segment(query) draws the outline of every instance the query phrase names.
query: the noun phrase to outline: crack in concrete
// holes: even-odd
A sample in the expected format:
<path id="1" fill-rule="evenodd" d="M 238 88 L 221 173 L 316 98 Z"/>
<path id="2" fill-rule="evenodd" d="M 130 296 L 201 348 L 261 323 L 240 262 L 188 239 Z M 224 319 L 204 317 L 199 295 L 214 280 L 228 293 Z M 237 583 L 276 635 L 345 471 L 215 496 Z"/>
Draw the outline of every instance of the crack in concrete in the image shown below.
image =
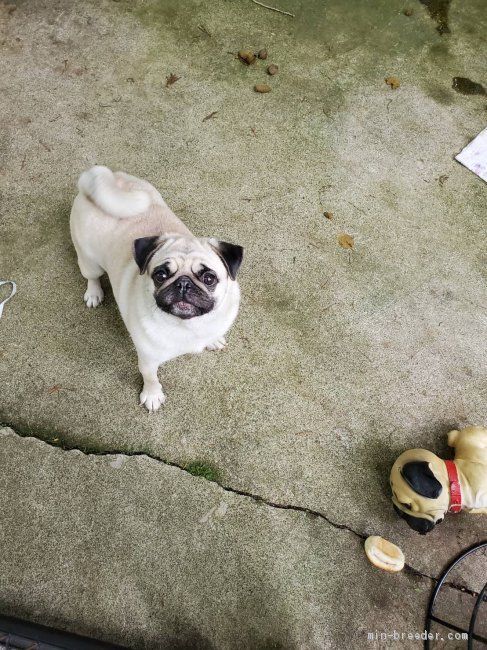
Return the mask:
<path id="1" fill-rule="evenodd" d="M 193 476 L 184 466 L 149 453 L 140 451 L 130 452 L 124 452 L 116 450 L 106 450 L 86 449 L 60 441 L 61 437 L 54 438 L 60 442 L 55 442 L 38 435 L 34 435 L 33 432 L 6 422 L 1 421 L 0 428 L 10 428 L 17 435 L 22 438 L 30 437 L 40 441 L 55 449 L 61 449 L 65 451 L 78 451 L 86 455 L 104 456 L 145 457 L 168 466 L 178 469 L 188 475 Z M 216 480 L 210 480 L 214 483 L 224 491 L 229 493 L 248 498 L 254 501 L 275 509 L 295 511 L 323 520 L 329 525 L 338 530 L 344 530 L 354 535 L 363 541 L 367 540 L 367 535 L 359 532 L 347 525 L 334 522 L 323 513 L 304 506 L 278 503 L 247 491 L 225 485 Z M 436 584 L 439 578 L 424 573 L 405 563 L 406 572 L 414 576 L 429 580 Z M 463 586 L 450 582 L 445 582 L 443 585 L 477 598 L 480 594 Z M 205 480 L 209 479 L 199 476 Z"/>

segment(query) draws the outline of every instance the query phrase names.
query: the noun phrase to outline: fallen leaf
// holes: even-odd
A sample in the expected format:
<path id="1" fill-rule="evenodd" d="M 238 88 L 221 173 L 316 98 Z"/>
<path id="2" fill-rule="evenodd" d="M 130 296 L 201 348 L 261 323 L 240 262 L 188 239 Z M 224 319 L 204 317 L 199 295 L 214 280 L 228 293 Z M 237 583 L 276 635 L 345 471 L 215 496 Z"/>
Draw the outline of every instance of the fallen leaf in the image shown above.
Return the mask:
<path id="1" fill-rule="evenodd" d="M 332 220 L 333 218 L 333 213 L 331 212 L 326 211 L 322 213 L 327 219 Z"/>
<path id="2" fill-rule="evenodd" d="M 165 83 L 166 88 L 170 87 L 172 85 L 180 79 L 181 77 L 176 76 L 175 74 L 171 73 L 170 75 L 166 77 L 166 85 Z"/>
<path id="3" fill-rule="evenodd" d="M 252 51 L 243 49 L 238 52 L 238 58 L 244 63 L 248 65 L 249 65 L 255 62 L 256 58 L 256 57 Z"/>
<path id="4" fill-rule="evenodd" d="M 265 84 L 257 84 L 254 86 L 254 90 L 258 93 L 267 93 L 271 92 L 271 88 L 269 85 Z"/>
<path id="5" fill-rule="evenodd" d="M 339 235 L 338 235 L 337 239 L 340 246 L 345 249 L 352 249 L 354 245 L 354 240 L 353 236 L 344 233 Z"/>
<path id="6" fill-rule="evenodd" d="M 204 117 L 202 121 L 204 122 L 209 119 L 213 118 L 217 115 L 218 111 L 214 111 Z"/>
<path id="7" fill-rule="evenodd" d="M 58 393 L 64 390 L 62 386 L 58 384 L 49 388 L 47 391 L 50 395 Z"/>
<path id="8" fill-rule="evenodd" d="M 58 394 L 62 392 L 63 391 L 72 391 L 72 389 L 69 389 L 64 387 L 59 384 L 56 384 L 48 389 L 47 392 L 49 395 Z"/>
<path id="9" fill-rule="evenodd" d="M 400 87 L 400 81 L 397 77 L 393 76 L 385 77 L 385 81 L 387 85 L 388 85 L 394 90 Z"/>

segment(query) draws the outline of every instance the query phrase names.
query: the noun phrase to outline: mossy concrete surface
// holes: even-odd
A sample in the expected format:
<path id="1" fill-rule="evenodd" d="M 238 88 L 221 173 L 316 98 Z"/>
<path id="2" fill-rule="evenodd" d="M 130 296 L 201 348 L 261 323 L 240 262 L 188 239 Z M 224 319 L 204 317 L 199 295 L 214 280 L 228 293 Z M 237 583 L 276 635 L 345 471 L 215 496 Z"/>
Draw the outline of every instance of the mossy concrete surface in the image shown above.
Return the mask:
<path id="1" fill-rule="evenodd" d="M 80 452 L 55 449 L 34 438 L 19 438 L 11 429 L 0 430 L 0 458 L 10 469 L 1 476 L 0 577 L 0 611 L 133 648 L 171 649 L 176 648 L 341 648 L 373 646 L 366 635 L 396 629 L 414 630 L 424 622 L 416 619 L 429 598 L 430 583 L 410 574 L 385 575 L 366 563 L 360 541 L 351 533 L 338 534 L 334 528 L 305 514 L 256 505 L 251 499 L 225 492 L 215 484 L 144 457 L 86 456 Z"/>
<path id="2" fill-rule="evenodd" d="M 417 0 L 360 2 L 279 0 L 265 2 L 295 15 L 283 15 L 247 0 L 21 1 L 0 4 L 1 39 L 0 278 L 17 281 L 18 294 L 6 305 L 0 324 L 0 421 L 20 433 L 48 441 L 51 447 L 8 437 L 0 443 L 5 524 L 0 576 L 9 578 L 2 607 L 88 634 L 93 610 L 104 604 L 114 617 L 108 636 L 141 647 L 158 647 L 146 618 L 123 618 L 142 607 L 170 630 L 180 605 L 179 638 L 187 628 L 219 649 L 249 641 L 295 648 L 346 647 L 343 634 L 354 633 L 359 648 L 363 621 L 374 620 L 377 628 L 413 620 L 421 630 L 425 596 L 418 597 L 410 577 L 376 574 L 360 550 L 360 536 L 380 534 L 401 546 L 411 567 L 433 577 L 460 549 L 486 537 L 483 518 L 452 514 L 426 538 L 411 532 L 391 509 L 388 472 L 396 456 L 409 447 L 425 447 L 447 456 L 446 434 L 452 427 L 487 423 L 486 185 L 453 158 L 486 125 L 486 96 L 461 94 L 452 87 L 454 76 L 486 85 L 484 58 L 487 19 L 484 0 L 452 1 L 441 19 Z M 247 254 L 240 273 L 242 308 L 224 351 L 177 359 L 159 370 L 168 402 L 153 416 L 137 405 L 141 385 L 135 353 L 108 287 L 105 303 L 93 312 L 83 308 L 84 285 L 69 237 L 68 218 L 79 172 L 96 162 L 149 179 L 193 231 L 243 245 Z M 250 511 L 229 521 L 215 549 L 211 540 L 192 558 L 198 543 L 183 523 L 221 488 L 180 469 L 197 465 L 227 489 L 225 496 Z M 157 460 L 130 460 L 134 478 L 113 482 L 104 459 L 51 448 L 147 455 Z M 99 556 L 87 545 L 77 554 L 75 527 L 57 531 L 54 521 L 83 519 L 95 508 L 91 531 Z M 290 549 L 304 561 L 284 571 L 288 550 L 263 553 L 277 534 L 269 515 L 285 523 Z M 112 578 L 99 577 L 100 598 L 94 602 L 84 575 L 95 575 L 96 562 L 102 571 L 126 572 L 126 585 L 119 601 Z M 167 549 L 165 573 L 154 573 L 157 550 L 144 570 L 140 539 L 151 539 L 153 549 Z M 269 58 L 246 67 L 235 55 L 241 48 L 268 49 Z M 182 600 L 179 584 L 190 580 L 197 560 L 202 572 L 192 600 Z M 35 609 L 31 585 L 54 570 L 57 579 L 42 581 L 43 607 Z M 232 557 L 259 557 L 254 573 L 244 564 L 213 570 Z M 157 510 L 163 495 L 182 493 L 176 510 Z M 363 609 L 341 610 L 348 593 L 363 597 Z M 134 541 L 125 567 L 117 550 L 132 535 Z M 176 539 L 189 564 L 170 562 Z M 280 565 L 275 583 L 262 569 L 268 561 Z M 268 83 L 273 91 L 262 95 L 253 91 L 255 83 Z M 353 236 L 353 249 L 338 245 L 342 234 Z M 58 598 L 61 579 L 74 602 Z M 259 505 L 259 498 L 300 513 Z M 393 91 L 384 79 L 397 76 L 401 86 Z M 243 608 L 239 580 L 245 583 L 248 604 Z M 312 521 L 303 513 L 307 509 L 325 516 Z M 271 62 L 280 66 L 276 76 L 265 73 Z M 311 550 L 300 537 L 318 537 Z M 69 572 L 61 571 L 70 547 Z M 420 578 L 421 590 L 432 586 L 428 578 Z M 324 518 L 356 532 L 333 528 Z M 145 527 L 133 537 L 139 516 Z M 23 565 L 22 553 L 36 561 Z M 51 546 L 61 550 L 57 564 Z M 56 462 L 65 468 L 56 479 Z"/>

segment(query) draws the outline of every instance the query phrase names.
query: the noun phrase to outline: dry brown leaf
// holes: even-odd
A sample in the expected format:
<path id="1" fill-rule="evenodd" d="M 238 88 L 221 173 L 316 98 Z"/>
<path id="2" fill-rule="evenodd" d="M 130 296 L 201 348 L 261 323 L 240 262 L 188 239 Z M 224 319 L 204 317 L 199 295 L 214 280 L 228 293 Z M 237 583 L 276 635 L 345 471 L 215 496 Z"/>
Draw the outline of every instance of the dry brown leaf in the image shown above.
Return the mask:
<path id="1" fill-rule="evenodd" d="M 204 122 L 215 117 L 217 115 L 218 111 L 214 111 L 204 117 L 202 121 Z"/>
<path id="2" fill-rule="evenodd" d="M 170 75 L 166 77 L 166 85 L 165 83 L 166 88 L 171 86 L 172 85 L 180 79 L 181 78 L 175 75 L 176 74 L 171 73 Z"/>
<path id="3" fill-rule="evenodd" d="M 333 218 L 333 213 L 331 212 L 326 211 L 322 213 L 328 220 L 332 220 Z"/>
<path id="4" fill-rule="evenodd" d="M 394 90 L 400 87 L 400 81 L 397 77 L 393 76 L 389 76 L 385 78 L 386 85 L 387 84 L 388 85 Z"/>
<path id="5" fill-rule="evenodd" d="M 47 389 L 47 393 L 50 395 L 57 394 L 59 394 L 63 391 L 72 391 L 72 389 L 70 389 L 66 388 L 59 384 L 57 384 Z"/>
<path id="6" fill-rule="evenodd" d="M 267 93 L 271 92 L 271 88 L 269 85 L 265 84 L 257 84 L 254 86 L 254 90 L 258 93 Z"/>
<path id="7" fill-rule="evenodd" d="M 255 54 L 250 50 L 242 49 L 244 50 L 239 50 L 238 54 L 238 58 L 244 63 L 248 65 L 249 65 L 255 62 L 256 58 Z"/>
<path id="8" fill-rule="evenodd" d="M 337 239 L 340 246 L 345 249 L 352 249 L 354 245 L 354 240 L 353 236 L 344 233 L 339 235 L 338 235 Z"/>
<path id="9" fill-rule="evenodd" d="M 48 389 L 47 391 L 50 395 L 61 392 L 63 390 L 64 390 L 62 386 L 58 384 L 56 384 Z"/>

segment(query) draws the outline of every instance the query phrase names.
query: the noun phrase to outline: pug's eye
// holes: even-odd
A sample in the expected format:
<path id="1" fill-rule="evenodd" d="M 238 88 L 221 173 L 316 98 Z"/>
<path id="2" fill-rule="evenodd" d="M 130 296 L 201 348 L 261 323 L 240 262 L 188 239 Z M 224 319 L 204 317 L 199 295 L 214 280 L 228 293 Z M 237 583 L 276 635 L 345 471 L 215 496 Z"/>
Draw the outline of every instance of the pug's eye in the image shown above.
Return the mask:
<path id="1" fill-rule="evenodd" d="M 158 269 L 153 273 L 152 277 L 155 282 L 162 283 L 168 278 L 169 274 L 167 268 L 163 267 Z"/>
<path id="2" fill-rule="evenodd" d="M 411 503 L 406 503 L 400 502 L 400 505 L 407 509 L 410 509 L 411 507 Z"/>
<path id="3" fill-rule="evenodd" d="M 206 271 L 202 276 L 201 278 L 205 285 L 210 286 L 211 286 L 215 285 L 217 281 L 217 277 L 214 273 L 210 271 Z"/>

